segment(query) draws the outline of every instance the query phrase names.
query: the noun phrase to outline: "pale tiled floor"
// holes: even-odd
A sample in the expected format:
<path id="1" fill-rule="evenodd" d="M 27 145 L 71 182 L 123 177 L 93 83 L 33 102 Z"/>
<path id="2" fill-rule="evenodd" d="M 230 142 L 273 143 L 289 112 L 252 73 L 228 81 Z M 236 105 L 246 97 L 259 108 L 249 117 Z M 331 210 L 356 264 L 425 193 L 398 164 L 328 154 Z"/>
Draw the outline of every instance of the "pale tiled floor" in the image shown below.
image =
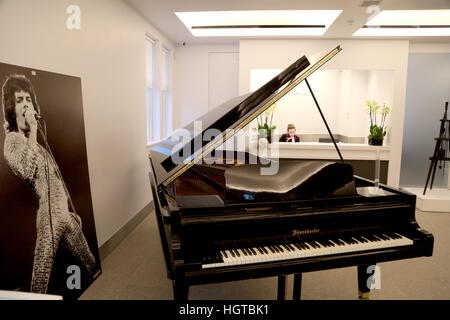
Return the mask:
<path id="1" fill-rule="evenodd" d="M 165 265 L 154 212 L 152 213 L 102 262 L 103 273 L 87 291 L 82 295 L 81 299 L 172 299 L 172 286 L 166 275 Z M 435 240 L 433 257 L 410 259 L 380 264 L 381 272 L 381 289 L 371 291 L 371 299 L 450 299 L 450 213 L 435 213 L 416 211 L 416 218 L 421 227 L 433 233 Z M 303 274 L 302 299 L 356 299 L 357 286 L 356 275 L 356 267 L 337 269 Z M 190 288 L 189 299 L 276 299 L 277 278 L 269 278 L 196 286 Z M 288 278 L 288 293 L 292 290 L 292 277 Z"/>

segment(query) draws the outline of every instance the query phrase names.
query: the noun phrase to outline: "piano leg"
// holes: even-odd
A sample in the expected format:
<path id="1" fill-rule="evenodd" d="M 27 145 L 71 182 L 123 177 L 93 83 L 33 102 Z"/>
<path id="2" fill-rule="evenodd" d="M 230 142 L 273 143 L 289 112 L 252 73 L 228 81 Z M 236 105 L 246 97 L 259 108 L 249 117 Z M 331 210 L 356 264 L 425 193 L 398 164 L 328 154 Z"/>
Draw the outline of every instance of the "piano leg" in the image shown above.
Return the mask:
<path id="1" fill-rule="evenodd" d="M 301 299 L 301 295 L 302 277 L 302 273 L 299 273 L 294 275 L 293 294 L 293 300 L 299 300 Z"/>
<path id="2" fill-rule="evenodd" d="M 361 300 L 369 300 L 370 286 L 368 286 L 368 281 L 370 277 L 370 280 L 373 274 L 368 274 L 368 269 L 370 265 L 358 265 L 357 267 L 358 281 L 358 298 Z"/>
<path id="3" fill-rule="evenodd" d="M 278 276 L 278 283 L 277 296 L 277 300 L 285 300 L 286 298 L 286 282 L 287 280 L 285 275 L 281 275 L 283 276 Z"/>
<path id="4" fill-rule="evenodd" d="M 182 278 L 178 278 L 174 280 L 173 281 L 173 290 L 174 300 L 177 301 L 184 301 L 188 300 L 189 288 L 189 287 Z"/>

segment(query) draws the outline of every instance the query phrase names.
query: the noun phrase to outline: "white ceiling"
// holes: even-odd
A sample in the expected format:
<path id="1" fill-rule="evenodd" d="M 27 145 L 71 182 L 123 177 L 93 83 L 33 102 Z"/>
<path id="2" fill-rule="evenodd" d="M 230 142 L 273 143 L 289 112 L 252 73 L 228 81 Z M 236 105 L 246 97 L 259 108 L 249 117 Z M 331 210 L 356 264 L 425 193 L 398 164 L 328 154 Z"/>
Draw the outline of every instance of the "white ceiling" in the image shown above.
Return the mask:
<path id="1" fill-rule="evenodd" d="M 360 6 L 365 0 L 236 0 L 125 0 L 155 27 L 175 43 L 199 44 L 204 43 L 225 43 L 236 42 L 240 39 L 236 37 L 194 37 L 173 12 L 198 11 L 216 11 L 253 10 L 291 10 L 338 9 L 344 10 L 323 36 L 317 37 L 283 37 L 287 38 L 297 38 L 320 39 L 328 38 L 355 39 L 352 34 L 365 24 L 371 13 L 367 13 L 367 8 Z M 395 10 L 442 9 L 450 9 L 450 0 L 383 0 L 378 4 L 381 10 Z M 408 39 L 412 42 L 445 42 L 450 43 L 450 37 L 372 37 L 368 39 Z"/>

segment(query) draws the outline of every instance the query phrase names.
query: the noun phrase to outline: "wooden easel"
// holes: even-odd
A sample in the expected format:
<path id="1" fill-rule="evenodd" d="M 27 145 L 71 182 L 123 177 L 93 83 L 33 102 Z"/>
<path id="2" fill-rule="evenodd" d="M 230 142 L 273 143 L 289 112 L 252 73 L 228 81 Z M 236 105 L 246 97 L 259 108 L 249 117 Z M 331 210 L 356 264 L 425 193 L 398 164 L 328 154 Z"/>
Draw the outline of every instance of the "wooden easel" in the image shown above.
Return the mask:
<path id="1" fill-rule="evenodd" d="M 426 191 L 431 173 L 432 171 L 432 177 L 430 186 L 430 190 L 432 189 L 438 161 L 450 161 L 450 151 L 449 147 L 450 141 L 450 122 L 447 118 L 448 101 L 445 104 L 445 110 L 444 114 L 443 119 L 440 120 L 441 122 L 439 134 L 439 137 L 435 138 L 436 143 L 433 156 L 429 158 L 431 161 L 426 182 L 423 194 L 424 196 Z M 439 167 L 442 168 L 442 166 Z M 450 178 L 449 181 L 450 184 Z"/>

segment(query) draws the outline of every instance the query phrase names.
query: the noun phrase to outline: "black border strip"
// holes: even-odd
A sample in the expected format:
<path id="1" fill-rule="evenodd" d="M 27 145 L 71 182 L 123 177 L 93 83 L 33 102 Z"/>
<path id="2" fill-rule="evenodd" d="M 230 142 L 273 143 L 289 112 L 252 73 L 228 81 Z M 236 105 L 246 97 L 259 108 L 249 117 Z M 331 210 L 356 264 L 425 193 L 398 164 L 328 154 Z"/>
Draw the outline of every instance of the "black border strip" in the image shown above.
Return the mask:
<path id="1" fill-rule="evenodd" d="M 450 25 L 365 25 L 361 28 L 402 28 L 402 29 L 406 28 L 410 29 L 411 28 L 416 28 L 414 29 L 421 28 L 450 28 Z"/>
<path id="2" fill-rule="evenodd" d="M 234 29 L 238 28 L 245 29 L 255 28 L 266 29 L 279 28 L 277 29 L 290 28 L 324 28 L 327 26 L 323 25 L 213 25 L 211 26 L 193 26 L 190 28 L 195 29 Z"/>

